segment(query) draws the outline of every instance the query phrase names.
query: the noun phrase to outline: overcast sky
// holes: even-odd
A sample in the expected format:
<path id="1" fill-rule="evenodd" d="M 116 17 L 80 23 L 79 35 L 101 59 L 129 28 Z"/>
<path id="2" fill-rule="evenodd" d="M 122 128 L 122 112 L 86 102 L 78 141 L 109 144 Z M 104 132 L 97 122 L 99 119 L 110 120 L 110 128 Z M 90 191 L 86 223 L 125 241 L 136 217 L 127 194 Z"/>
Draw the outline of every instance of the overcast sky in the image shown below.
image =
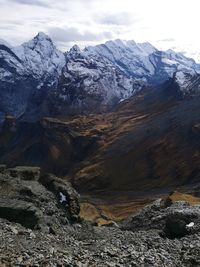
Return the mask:
<path id="1" fill-rule="evenodd" d="M 200 50 L 199 26 L 200 24 L 200 0 L 0 0 L 0 39 L 6 40 L 12 44 L 18 44 L 32 38 L 37 32 L 42 31 L 48 34 L 61 49 L 65 50 L 75 43 L 82 46 L 90 44 L 102 43 L 107 40 L 118 38 L 132 40 L 139 42 L 147 41 L 162 49 L 173 48 L 178 49 L 183 51 L 187 49 L 191 52 Z"/>

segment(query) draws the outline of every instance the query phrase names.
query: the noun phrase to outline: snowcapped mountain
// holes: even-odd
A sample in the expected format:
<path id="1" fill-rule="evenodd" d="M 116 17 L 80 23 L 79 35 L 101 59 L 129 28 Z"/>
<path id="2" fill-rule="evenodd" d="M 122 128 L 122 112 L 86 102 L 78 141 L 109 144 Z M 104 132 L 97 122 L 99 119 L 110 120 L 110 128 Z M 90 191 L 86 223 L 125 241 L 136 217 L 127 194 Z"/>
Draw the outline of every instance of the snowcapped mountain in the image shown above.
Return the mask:
<path id="1" fill-rule="evenodd" d="M 51 39 L 45 34 L 40 32 L 34 39 L 21 45 L 21 46 L 12 49 L 19 59 L 20 58 L 24 66 L 26 66 L 27 71 L 37 78 L 41 78 L 44 79 L 48 78 L 53 79 L 57 77 L 61 74 L 61 71 L 65 64 L 65 58 L 63 53 L 57 50 Z"/>
<path id="2" fill-rule="evenodd" d="M 116 66 L 120 69 L 126 74 L 138 79 L 141 79 L 146 82 L 152 84 L 157 84 L 164 81 L 169 77 L 172 77 L 174 72 L 178 70 L 187 71 L 200 71 L 200 65 L 198 64 L 192 59 L 185 57 L 183 54 L 174 52 L 173 50 L 163 51 L 159 51 L 149 43 L 138 43 L 138 44 L 133 41 L 128 41 L 117 40 L 113 41 L 109 41 L 102 45 L 98 45 L 94 47 L 89 47 L 84 50 L 87 55 L 94 56 L 98 58 L 104 58 L 106 62 L 110 62 Z"/>
<path id="3" fill-rule="evenodd" d="M 87 111 L 92 110 L 105 110 L 109 107 L 111 107 L 116 104 L 121 100 L 130 97 L 144 86 L 144 82 L 132 78 L 134 77 L 129 76 L 116 66 L 107 62 L 102 58 L 92 57 L 83 51 L 82 52 L 78 46 L 74 46 L 66 55 L 67 63 L 63 70 L 63 74 L 57 87 L 53 92 L 53 96 L 50 96 L 52 105 L 51 106 L 57 102 L 57 111 L 60 112 L 70 113 Z"/>
<path id="4" fill-rule="evenodd" d="M 102 45 L 98 45 L 94 47 L 87 47 L 84 51 L 84 53 L 90 56 L 95 56 L 99 59 L 103 59 L 108 62 L 112 63 L 128 75 L 139 78 L 145 79 L 148 73 L 153 76 L 154 72 L 154 67 L 150 60 L 150 55 L 158 50 L 148 43 L 138 44 L 133 41 L 123 41 L 118 39 L 114 41 L 109 41 Z"/>
<path id="5" fill-rule="evenodd" d="M 61 74 L 62 69 L 65 64 L 65 55 L 57 49 L 49 37 L 43 33 L 39 33 L 34 39 L 18 47 L 10 48 L 3 44 L 0 44 L 0 79 L 1 83 L 0 88 L 0 109 L 1 113 L 9 114 L 18 117 L 24 114 L 29 109 L 35 110 L 40 103 L 44 100 L 45 96 L 50 88 L 56 85 Z"/>
<path id="6" fill-rule="evenodd" d="M 58 50 L 50 38 L 45 33 L 39 33 L 35 38 L 17 47 L 9 47 L 4 41 L 0 42 L 0 116 L 7 114 L 17 117 L 21 116 L 30 119 L 36 119 L 43 116 L 61 114 L 78 113 L 88 111 L 107 110 L 120 101 L 131 96 L 146 85 L 153 85 L 161 83 L 173 76 L 175 72 L 189 73 L 193 76 L 200 72 L 200 65 L 193 60 L 171 50 L 165 51 L 160 51 L 148 43 L 136 43 L 133 41 L 123 41 L 121 40 L 109 41 L 104 44 L 86 48 L 82 50 L 77 46 L 73 46 L 69 52 L 63 53 Z"/>

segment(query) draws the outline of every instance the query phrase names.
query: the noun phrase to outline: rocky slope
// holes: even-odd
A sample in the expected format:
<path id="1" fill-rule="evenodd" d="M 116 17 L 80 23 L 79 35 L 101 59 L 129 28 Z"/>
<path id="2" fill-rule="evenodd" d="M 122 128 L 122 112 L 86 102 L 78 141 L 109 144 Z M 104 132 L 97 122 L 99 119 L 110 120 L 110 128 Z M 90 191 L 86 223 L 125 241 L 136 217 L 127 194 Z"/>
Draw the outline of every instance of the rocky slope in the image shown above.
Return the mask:
<path id="1" fill-rule="evenodd" d="M 74 182 L 81 189 L 92 191 L 102 189 L 114 190 L 131 191 L 143 191 L 151 189 L 158 189 L 169 187 L 175 187 L 179 185 L 185 185 L 198 182 L 199 174 L 199 155 L 198 151 L 199 147 L 199 104 L 198 87 L 194 86 L 192 91 L 196 92 L 194 97 L 192 94 L 183 94 L 175 78 L 167 82 L 159 88 L 144 90 L 131 100 L 124 101 L 118 108 L 117 111 L 109 114 L 103 119 L 104 125 L 101 144 L 97 153 L 89 159 L 90 163 L 83 163 L 79 170 L 74 174 Z"/>
<path id="2" fill-rule="evenodd" d="M 7 163 L 8 165 L 13 167 L 17 165 L 36 166 L 40 166 L 43 170 L 50 171 L 59 175 L 66 175 L 72 167 L 87 157 L 88 154 L 95 149 L 98 136 L 92 135 L 91 136 L 82 134 L 81 132 L 77 131 L 75 126 L 68 124 L 68 122 L 62 122 L 57 119 L 45 118 L 39 122 L 19 122 L 12 117 L 7 117 L 1 130 L 0 145 L 1 153 L 0 157 L 2 162 Z"/>
<path id="3" fill-rule="evenodd" d="M 24 227 L 20 224 L 0 218 L 0 232 L 1 236 L 0 253 L 0 264 L 5 267 L 16 266 L 71 266 L 75 267 L 92 266 L 104 267 L 119 266 L 138 266 L 170 267 L 168 266 L 187 267 L 198 266 L 200 263 L 200 249 L 199 245 L 200 237 L 200 204 L 190 205 L 186 202 L 174 202 L 163 206 L 163 200 L 158 200 L 153 203 L 121 223 L 105 227 L 97 227 L 87 222 L 76 223 L 72 225 L 66 224 L 60 224 L 56 230 L 46 233 L 38 229 L 29 229 Z"/>
<path id="4" fill-rule="evenodd" d="M 200 68 L 198 64 L 193 60 L 173 51 L 162 52 L 147 43 L 137 44 L 133 41 L 126 42 L 121 40 L 111 41 L 104 44 L 93 47 L 88 47 L 81 51 L 76 45 L 68 52 L 64 54 L 57 49 L 50 38 L 43 33 L 39 33 L 33 40 L 25 43 L 18 47 L 11 47 L 4 42 L 0 42 L 0 121 L 2 121 L 5 115 L 10 115 L 28 120 L 36 120 L 44 116 L 55 116 L 63 114 L 72 114 L 82 113 L 90 111 L 98 111 L 107 110 L 114 106 L 120 101 L 128 98 L 143 88 L 145 84 L 157 84 L 162 82 L 172 76 L 174 72 L 178 70 L 193 73 L 199 72 Z"/>

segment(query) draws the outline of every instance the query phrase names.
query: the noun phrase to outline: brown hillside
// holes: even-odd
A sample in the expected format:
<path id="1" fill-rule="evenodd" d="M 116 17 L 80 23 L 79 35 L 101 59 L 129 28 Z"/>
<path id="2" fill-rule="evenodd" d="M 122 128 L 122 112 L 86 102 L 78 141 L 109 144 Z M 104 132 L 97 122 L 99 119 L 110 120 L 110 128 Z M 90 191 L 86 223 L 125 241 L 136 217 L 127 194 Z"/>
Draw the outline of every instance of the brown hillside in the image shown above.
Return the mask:
<path id="1" fill-rule="evenodd" d="M 145 192 L 159 192 L 163 190 L 170 190 L 182 186 L 190 185 L 199 181 L 200 151 L 200 113 L 199 98 L 183 98 L 174 83 L 170 81 L 160 88 L 153 89 L 147 88 L 131 99 L 124 101 L 114 110 L 108 113 L 84 115 L 73 117 L 45 118 L 40 122 L 33 123 L 21 122 L 16 122 L 8 118 L 0 134 L 0 162 L 12 165 L 26 165 L 39 166 L 48 171 L 64 176 L 72 181 L 75 186 L 80 192 L 84 193 L 109 195 L 109 192 L 131 196 L 135 192 L 141 195 Z"/>

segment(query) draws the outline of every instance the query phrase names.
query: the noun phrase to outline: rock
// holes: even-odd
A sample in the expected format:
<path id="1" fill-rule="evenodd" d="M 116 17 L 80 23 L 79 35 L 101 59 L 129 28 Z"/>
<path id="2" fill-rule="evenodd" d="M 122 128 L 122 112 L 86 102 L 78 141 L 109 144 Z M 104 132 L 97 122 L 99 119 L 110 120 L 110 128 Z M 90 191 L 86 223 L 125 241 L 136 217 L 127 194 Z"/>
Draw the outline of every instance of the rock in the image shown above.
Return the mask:
<path id="1" fill-rule="evenodd" d="M 57 232 L 54 226 L 50 226 L 49 229 L 49 234 L 57 235 L 56 234 Z"/>
<path id="2" fill-rule="evenodd" d="M 163 208 L 165 208 L 170 207 L 173 203 L 172 199 L 170 197 L 171 194 L 165 198 L 161 200 L 160 206 Z"/>
<path id="3" fill-rule="evenodd" d="M 53 225 L 61 225 L 79 220 L 79 212 L 80 208 L 79 203 L 79 194 L 72 188 L 71 184 L 53 175 L 42 173 L 40 168 L 32 167 L 19 167 L 21 166 L 9 169 L 3 169 L 0 173 L 0 218 L 4 218 L 10 221 L 19 223 L 26 227 L 33 229 L 33 228 L 38 227 L 45 232 L 53 232 Z M 60 194 L 61 192 L 66 200 L 61 203 Z"/>
<path id="4" fill-rule="evenodd" d="M 15 234 L 17 235 L 19 233 L 17 229 L 14 227 L 10 226 L 10 230 Z"/>
<path id="5" fill-rule="evenodd" d="M 186 235 L 187 235 L 188 232 L 186 226 L 190 221 L 189 219 L 184 216 L 184 214 L 170 214 L 166 219 L 165 232 L 167 237 L 170 238 L 180 238 Z"/>
<path id="6" fill-rule="evenodd" d="M 51 174 L 43 174 L 40 178 L 40 183 L 57 196 L 57 199 L 61 207 L 62 206 L 68 213 L 70 219 L 71 217 L 71 221 L 77 221 L 79 217 L 80 208 L 79 201 L 79 196 L 77 192 L 73 189 L 70 183 L 59 178 Z M 62 196 L 64 197 L 65 201 L 62 201 Z"/>
<path id="7" fill-rule="evenodd" d="M 35 228 L 39 222 L 39 221 L 42 216 L 42 214 L 40 210 L 30 203 L 18 200 L 2 199 L 0 199 L 0 217 L 3 218 L 7 219 L 7 220 L 19 223 L 26 227 L 31 228 Z"/>
<path id="8" fill-rule="evenodd" d="M 36 237 L 36 236 L 32 231 L 30 234 L 30 238 L 33 239 L 37 238 Z"/>
<path id="9" fill-rule="evenodd" d="M 111 227 L 119 227 L 117 223 L 113 221 L 108 221 L 108 223 L 104 224 L 104 226 Z"/>
<path id="10" fill-rule="evenodd" d="M 96 266 L 100 267 L 115 266 L 139 266 L 158 267 L 163 266 L 172 267 L 176 266 L 181 267 L 199 266 L 200 262 L 200 205 L 190 205 L 186 202 L 180 201 L 174 202 L 169 206 L 163 207 L 160 199 L 147 206 L 123 222 L 118 222 L 118 227 L 113 225 L 97 227 L 86 221 L 81 221 L 71 224 L 73 214 L 77 216 L 78 208 L 79 204 L 78 199 L 78 195 L 69 183 L 49 174 L 40 174 L 39 179 L 26 180 L 18 175 L 14 177 L 6 170 L 0 175 L 0 206 L 5 209 L 1 214 L 0 219 L 0 234 L 1 238 L 0 247 L 0 266 L 10 267 L 13 266 L 47 266 L 51 267 L 62 266 L 77 266 L 88 267 Z M 38 227 L 33 227 L 33 229 L 27 229 L 24 223 L 29 217 L 20 215 L 21 211 L 26 212 L 36 211 L 30 215 L 33 216 L 38 215 Z M 60 196 L 60 192 L 67 198 L 61 202 Z M 62 223 L 65 218 L 70 223 Z M 5 214 L 9 214 L 8 219 L 5 219 Z M 18 215 L 14 219 L 10 216 Z"/>
<path id="11" fill-rule="evenodd" d="M 20 264 L 22 263 L 23 259 L 23 257 L 21 256 L 17 258 L 17 263 Z"/>
<path id="12" fill-rule="evenodd" d="M 8 169 L 8 171 L 12 177 L 17 177 L 21 179 L 28 180 L 39 180 L 40 176 L 40 168 L 38 167 L 34 167 L 20 166 L 16 166 L 18 167 Z"/>
<path id="13" fill-rule="evenodd" d="M 5 171 L 7 166 L 3 164 L 0 164 L 0 172 L 1 172 Z"/>

